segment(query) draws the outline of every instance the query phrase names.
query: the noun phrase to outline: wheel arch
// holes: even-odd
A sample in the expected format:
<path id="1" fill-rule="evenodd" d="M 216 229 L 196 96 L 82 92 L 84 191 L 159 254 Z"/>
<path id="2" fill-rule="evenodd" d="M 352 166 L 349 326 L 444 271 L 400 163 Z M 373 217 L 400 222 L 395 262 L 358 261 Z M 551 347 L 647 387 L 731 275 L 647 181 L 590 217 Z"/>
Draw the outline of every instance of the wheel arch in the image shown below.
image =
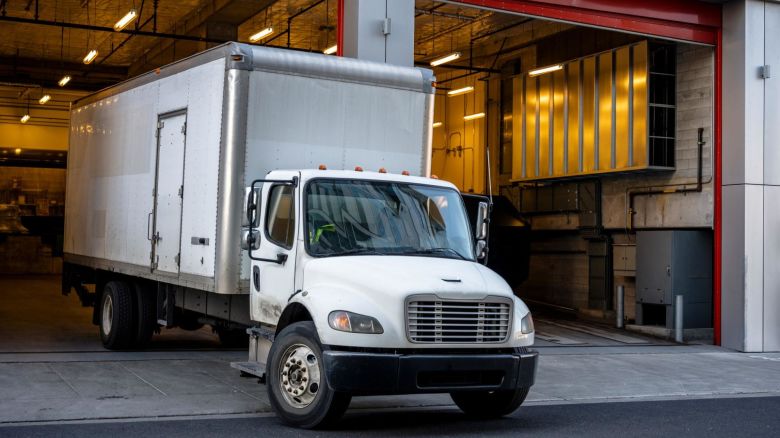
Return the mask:
<path id="1" fill-rule="evenodd" d="M 275 334 L 277 335 L 286 327 L 294 323 L 304 321 L 310 321 L 314 322 L 312 315 L 304 305 L 298 302 L 292 302 L 285 308 L 280 317 L 277 325 Z"/>

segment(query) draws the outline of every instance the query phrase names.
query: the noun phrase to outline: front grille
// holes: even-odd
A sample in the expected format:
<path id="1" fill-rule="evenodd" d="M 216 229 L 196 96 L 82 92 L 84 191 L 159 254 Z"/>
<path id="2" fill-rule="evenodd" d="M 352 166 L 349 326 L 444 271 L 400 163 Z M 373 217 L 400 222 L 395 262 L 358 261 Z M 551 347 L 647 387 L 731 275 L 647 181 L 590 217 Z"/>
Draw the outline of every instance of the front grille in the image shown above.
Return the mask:
<path id="1" fill-rule="evenodd" d="M 414 296 L 407 298 L 406 315 L 407 333 L 410 341 L 416 343 L 497 343 L 506 341 L 509 333 L 512 310 L 511 300 L 500 297 L 489 297 L 483 300 L 444 300 L 432 295 Z"/>

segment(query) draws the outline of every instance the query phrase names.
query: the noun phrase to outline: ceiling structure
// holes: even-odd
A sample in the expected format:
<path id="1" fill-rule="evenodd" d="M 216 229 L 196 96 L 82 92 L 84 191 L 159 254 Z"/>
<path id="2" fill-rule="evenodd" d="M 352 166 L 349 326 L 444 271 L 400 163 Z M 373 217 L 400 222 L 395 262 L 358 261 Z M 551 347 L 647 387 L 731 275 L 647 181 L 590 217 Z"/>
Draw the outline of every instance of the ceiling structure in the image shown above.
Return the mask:
<path id="1" fill-rule="evenodd" d="M 256 44 L 319 52 L 336 43 L 337 0 L 0 0 L 0 107 L 18 109 L 38 105 L 38 99 L 45 94 L 53 96 L 48 103 L 50 111 L 60 110 L 60 116 L 35 117 L 35 122 L 67 125 L 67 108 L 69 102 L 89 92 L 106 87 L 226 41 L 235 40 L 248 43 L 250 36 L 265 28 L 273 27 L 273 33 Z M 431 0 L 415 0 L 415 61 L 426 67 L 431 59 L 457 51 L 463 54 L 458 61 L 436 69 L 442 71 L 453 69 L 488 71 L 495 67 L 496 58 L 496 43 L 505 35 L 524 31 L 522 24 L 534 20 L 524 17 L 498 13 Z M 120 32 L 113 31 L 113 25 L 132 8 L 138 13 L 136 20 Z M 85 55 L 92 49 L 99 51 L 96 59 L 88 65 L 82 62 Z M 64 75 L 71 75 L 71 82 L 63 88 L 56 84 Z M 0 122 L 18 118 L 0 111 Z"/>

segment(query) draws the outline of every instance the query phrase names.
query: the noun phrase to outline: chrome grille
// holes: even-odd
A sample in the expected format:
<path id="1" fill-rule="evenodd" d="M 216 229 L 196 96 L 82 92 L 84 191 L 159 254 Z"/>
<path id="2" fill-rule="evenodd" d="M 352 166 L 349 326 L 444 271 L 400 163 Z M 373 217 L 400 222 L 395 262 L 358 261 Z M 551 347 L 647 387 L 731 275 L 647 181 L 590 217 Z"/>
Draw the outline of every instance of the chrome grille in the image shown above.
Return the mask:
<path id="1" fill-rule="evenodd" d="M 506 341 L 509 333 L 512 310 L 511 300 L 500 297 L 489 297 L 483 300 L 443 300 L 436 296 L 426 295 L 424 296 L 412 296 L 407 299 L 406 314 L 407 335 L 410 341 L 416 343 L 497 343 Z"/>

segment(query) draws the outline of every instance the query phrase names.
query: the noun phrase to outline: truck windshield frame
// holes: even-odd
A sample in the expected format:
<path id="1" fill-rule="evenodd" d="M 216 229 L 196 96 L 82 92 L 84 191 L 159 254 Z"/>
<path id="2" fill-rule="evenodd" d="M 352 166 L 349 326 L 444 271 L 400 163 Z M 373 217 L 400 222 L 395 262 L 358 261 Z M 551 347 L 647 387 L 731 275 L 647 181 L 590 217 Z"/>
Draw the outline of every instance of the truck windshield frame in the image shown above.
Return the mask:
<path id="1" fill-rule="evenodd" d="M 473 233 L 466 214 L 465 205 L 458 191 L 451 188 L 434 185 L 385 180 L 319 177 L 309 180 L 303 189 L 302 236 L 307 254 L 314 258 L 362 255 L 414 256 L 446 258 L 475 262 Z M 334 209 L 338 209 L 337 218 L 332 218 Z M 345 187 L 350 191 L 349 197 L 344 192 Z M 413 237 L 406 231 L 413 231 Z"/>

